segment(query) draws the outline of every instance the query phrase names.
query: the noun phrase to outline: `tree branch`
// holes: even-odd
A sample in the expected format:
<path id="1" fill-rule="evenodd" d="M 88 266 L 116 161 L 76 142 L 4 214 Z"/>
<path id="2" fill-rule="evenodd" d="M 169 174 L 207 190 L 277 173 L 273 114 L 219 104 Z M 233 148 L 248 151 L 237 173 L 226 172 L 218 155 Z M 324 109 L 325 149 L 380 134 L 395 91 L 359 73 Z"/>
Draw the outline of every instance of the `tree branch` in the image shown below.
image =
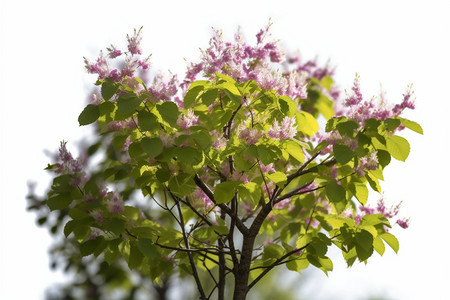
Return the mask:
<path id="1" fill-rule="evenodd" d="M 290 251 L 278 259 L 273 263 L 271 265 L 264 267 L 259 267 L 261 268 L 265 268 L 265 270 L 256 278 L 249 284 L 248 289 L 249 290 L 260 280 L 271 270 L 278 265 L 286 263 L 288 261 L 284 261 L 286 258 L 295 253 L 299 251 L 304 250 L 307 246 L 308 248 L 309 243 L 304 246 Z"/>
<path id="2" fill-rule="evenodd" d="M 203 300 L 207 299 L 204 292 L 195 264 L 194 259 L 193 261 L 192 253 L 189 251 L 187 253 L 188 255 L 193 274 L 194 278 L 195 278 L 196 284 L 200 294 L 200 298 Z M 176 203 L 176 204 L 178 211 L 181 224 L 181 228 L 185 245 L 187 250 L 191 250 L 190 249 L 189 240 L 186 234 L 186 232 L 184 226 L 184 220 L 179 199 L 169 191 L 169 192 Z"/>
<path id="3" fill-rule="evenodd" d="M 197 174 L 194 177 L 194 181 L 199 188 L 203 191 L 214 204 L 218 206 L 224 211 L 231 217 L 231 219 L 235 221 L 236 226 L 243 235 L 248 234 L 248 230 L 249 230 L 238 217 L 229 207 L 224 204 L 217 204 L 214 198 L 213 192 L 206 185 Z"/>

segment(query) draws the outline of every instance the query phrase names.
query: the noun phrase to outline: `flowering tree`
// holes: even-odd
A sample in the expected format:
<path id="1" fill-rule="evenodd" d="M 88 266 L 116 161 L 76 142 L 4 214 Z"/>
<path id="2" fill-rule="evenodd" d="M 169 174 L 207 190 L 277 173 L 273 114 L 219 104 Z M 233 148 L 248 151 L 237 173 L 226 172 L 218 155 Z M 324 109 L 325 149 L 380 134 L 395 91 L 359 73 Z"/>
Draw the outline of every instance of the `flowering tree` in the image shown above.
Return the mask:
<path id="1" fill-rule="evenodd" d="M 382 198 L 376 207 L 367 206 L 369 188 L 379 193 L 384 169 L 393 158 L 404 162 L 410 151 L 409 142 L 397 134 L 406 127 L 422 134 L 419 124 L 401 117 L 403 110 L 414 108 L 413 91 L 408 87 L 400 104 L 391 107 L 383 100 L 364 100 L 357 76 L 351 91 L 342 97 L 332 78 L 333 70 L 295 56 L 289 57 L 270 34 L 269 25 L 257 33 L 255 45 L 247 44 L 238 31 L 233 42 L 224 42 L 220 31 L 215 31 L 208 49 L 201 52 L 201 61 L 188 64 L 186 76 L 180 81 L 176 75 L 156 75 L 152 82 L 145 82 L 138 73 L 149 69 L 149 57 L 143 59 L 141 45 L 141 29 L 128 38 L 128 50 L 123 52 L 113 45 L 93 63 L 85 59 L 87 72 L 97 74 L 99 90 L 79 116 L 79 125 L 97 124 L 101 141 L 109 141 L 112 147 L 102 148 L 95 144 L 89 148 L 89 156 L 103 148 L 101 164 L 87 167 L 86 160 L 74 159 L 63 141 L 59 151 L 58 162 L 47 167 L 56 174 L 46 202 L 51 210 L 67 211 L 70 218 L 64 228 L 64 234 L 77 238 L 82 255 L 102 256 L 110 264 L 123 257 L 130 269 L 136 269 L 157 283 L 174 272 L 193 276 L 201 299 L 224 298 L 226 280 L 232 278 L 234 284 L 233 299 L 245 299 L 249 291 L 273 268 L 283 264 L 290 270 L 299 272 L 311 265 L 327 273 L 333 269 L 332 260 L 326 256 L 328 247 L 337 246 L 350 267 L 356 260 L 366 262 L 375 251 L 382 255 L 387 244 L 397 253 L 398 241 L 388 230 L 395 223 L 404 228 L 408 227 L 408 220 L 396 218 L 400 207 L 387 209 Z M 206 272 L 214 283 L 212 288 L 206 289 L 201 277 Z M 137 204 L 131 200 L 141 198 Z"/>

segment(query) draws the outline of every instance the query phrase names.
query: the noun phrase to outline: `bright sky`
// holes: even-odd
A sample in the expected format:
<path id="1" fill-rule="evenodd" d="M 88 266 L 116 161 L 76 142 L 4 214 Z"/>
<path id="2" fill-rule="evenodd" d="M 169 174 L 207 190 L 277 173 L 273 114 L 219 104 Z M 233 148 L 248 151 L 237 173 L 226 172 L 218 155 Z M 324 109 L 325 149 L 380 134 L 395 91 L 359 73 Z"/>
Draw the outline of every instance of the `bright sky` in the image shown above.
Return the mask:
<path id="1" fill-rule="evenodd" d="M 381 82 L 391 102 L 399 102 L 407 84 L 414 83 L 416 99 L 416 110 L 407 114 L 409 118 L 418 122 L 424 127 L 425 135 L 405 133 L 413 148 L 406 163 L 393 162 L 388 168 L 383 186 L 386 201 L 395 204 L 403 200 L 402 215 L 411 217 L 411 229 L 394 231 L 401 243 L 398 256 L 388 249 L 382 259 L 375 253 L 367 265 L 358 264 L 348 271 L 339 253 L 334 254 L 335 269 L 328 278 L 319 271 L 311 271 L 313 279 L 308 279 L 302 290 L 307 299 L 317 300 L 334 299 L 364 299 L 370 296 L 386 296 L 392 299 L 444 299 L 448 294 L 450 275 L 448 216 L 450 201 L 448 186 L 450 164 L 446 157 L 450 145 L 449 102 L 450 2 L 437 0 L 323 1 L 220 1 L 156 1 L 83 1 L 6 1 L 0 1 L 0 88 L 1 92 L 0 127 L 1 138 L 0 225 L 1 235 L 0 260 L 0 299 L 42 299 L 46 286 L 63 280 L 61 273 L 49 272 L 47 250 L 51 240 L 45 230 L 35 227 L 35 215 L 25 212 L 28 179 L 38 181 L 38 193 L 45 190 L 50 178 L 43 170 L 48 161 L 43 149 L 55 150 L 64 138 L 74 150 L 75 144 L 86 131 L 78 127 L 77 118 L 83 107 L 93 78 L 84 73 L 82 56 L 95 58 L 99 51 L 112 43 L 120 45 L 134 28 L 144 27 L 144 49 L 152 54 L 152 64 L 155 69 L 183 72 L 185 59 L 198 59 L 199 49 L 207 46 L 212 27 L 223 29 L 225 37 L 232 38 L 239 24 L 248 41 L 254 41 L 254 34 L 272 18 L 272 33 L 291 52 L 299 49 L 305 59 L 317 56 L 323 64 L 329 59 L 337 68 L 336 78 L 342 88 L 350 89 L 355 73 L 360 74 L 363 91 L 367 97 L 378 94 Z"/>

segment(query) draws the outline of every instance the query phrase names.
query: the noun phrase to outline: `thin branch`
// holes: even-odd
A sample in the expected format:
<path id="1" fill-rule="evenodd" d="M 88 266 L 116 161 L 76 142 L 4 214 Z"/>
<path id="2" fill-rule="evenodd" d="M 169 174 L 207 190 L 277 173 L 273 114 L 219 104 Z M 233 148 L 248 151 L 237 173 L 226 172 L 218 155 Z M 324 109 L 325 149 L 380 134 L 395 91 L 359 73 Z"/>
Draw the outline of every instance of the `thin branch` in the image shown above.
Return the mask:
<path id="1" fill-rule="evenodd" d="M 202 190 L 208 197 L 212 202 L 218 206 L 224 211 L 235 221 L 236 225 L 242 234 L 248 234 L 248 230 L 249 230 L 238 217 L 229 207 L 224 204 L 217 204 L 214 198 L 213 192 L 209 189 L 209 188 L 200 178 L 197 174 L 194 177 L 194 181 L 198 187 L 200 187 Z"/>
<path id="2" fill-rule="evenodd" d="M 295 253 L 299 251 L 304 250 L 307 246 L 308 248 L 309 243 L 304 246 L 290 251 L 278 259 L 273 263 L 265 268 L 265 270 L 256 278 L 248 285 L 247 291 L 248 291 L 260 280 L 271 270 L 275 267 L 279 265 L 288 262 L 283 260 L 287 259 L 286 258 Z"/>
<path id="3" fill-rule="evenodd" d="M 214 225 L 203 215 L 194 208 L 187 200 L 185 201 L 181 199 L 180 200 L 181 202 L 187 206 L 202 220 L 210 226 Z"/>
<path id="4" fill-rule="evenodd" d="M 194 260 L 193 259 L 191 251 L 187 252 L 195 281 L 200 294 L 200 298 L 203 300 L 207 299 L 204 292 L 195 264 Z M 181 223 L 181 228 L 186 249 L 190 250 L 189 240 L 188 239 L 184 226 L 184 221 L 180 203 L 178 200 L 178 198 L 169 191 L 169 192 L 174 200 L 176 202 L 179 216 Z"/>

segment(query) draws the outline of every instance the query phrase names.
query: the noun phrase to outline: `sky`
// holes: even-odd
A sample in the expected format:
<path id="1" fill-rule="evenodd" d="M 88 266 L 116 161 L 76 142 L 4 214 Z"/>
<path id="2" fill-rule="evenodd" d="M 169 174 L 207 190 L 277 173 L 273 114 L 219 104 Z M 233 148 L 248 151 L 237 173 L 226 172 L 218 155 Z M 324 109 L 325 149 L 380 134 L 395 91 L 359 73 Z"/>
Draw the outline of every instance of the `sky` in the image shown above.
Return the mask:
<path id="1" fill-rule="evenodd" d="M 36 227 L 34 215 L 25 211 L 28 180 L 37 181 L 37 193 L 45 192 L 50 179 L 43 169 L 49 161 L 43 150 L 55 150 L 63 139 L 75 153 L 76 142 L 90 130 L 78 126 L 77 118 L 86 103 L 86 98 L 95 78 L 84 72 L 83 55 L 94 59 L 100 50 L 112 44 L 124 45 L 126 34 L 143 25 L 143 46 L 145 51 L 152 54 L 153 69 L 183 74 L 186 60 L 197 60 L 200 48 L 206 48 L 213 27 L 223 30 L 225 37 L 231 39 L 239 25 L 248 41 L 255 41 L 254 35 L 271 19 L 273 36 L 279 38 L 285 48 L 292 52 L 299 50 L 304 59 L 317 57 L 318 61 L 336 66 L 336 80 L 342 89 L 350 89 L 356 73 L 360 75 L 363 94 L 369 98 L 378 94 L 381 85 L 391 103 L 399 103 L 407 86 L 413 83 L 416 99 L 416 110 L 408 113 L 407 117 L 420 123 L 426 133 L 422 136 L 408 131 L 401 134 L 411 142 L 411 154 L 405 163 L 394 161 L 388 166 L 382 186 L 386 202 L 393 204 L 403 201 L 401 215 L 411 219 L 411 227 L 407 230 L 394 229 L 400 241 L 400 250 L 397 255 L 388 249 L 383 257 L 374 254 L 367 265 L 357 264 L 351 269 L 346 268 L 344 261 L 336 251 L 332 253 L 335 270 L 327 277 L 319 271 L 310 270 L 307 284 L 303 285 L 301 292 L 308 299 L 316 300 L 337 299 L 366 299 L 370 296 L 384 296 L 390 299 L 444 299 L 450 279 L 449 247 L 447 218 L 450 207 L 448 188 L 450 163 L 446 156 L 450 148 L 448 73 L 450 69 L 450 2 L 437 0 L 419 1 L 364 1 L 301 1 L 154 1 L 62 1 L 0 0 L 0 164 L 0 246 L 0 299 L 43 299 L 45 289 L 54 282 L 65 280 L 60 272 L 50 273 L 47 251 L 51 240 L 45 229 Z"/>

